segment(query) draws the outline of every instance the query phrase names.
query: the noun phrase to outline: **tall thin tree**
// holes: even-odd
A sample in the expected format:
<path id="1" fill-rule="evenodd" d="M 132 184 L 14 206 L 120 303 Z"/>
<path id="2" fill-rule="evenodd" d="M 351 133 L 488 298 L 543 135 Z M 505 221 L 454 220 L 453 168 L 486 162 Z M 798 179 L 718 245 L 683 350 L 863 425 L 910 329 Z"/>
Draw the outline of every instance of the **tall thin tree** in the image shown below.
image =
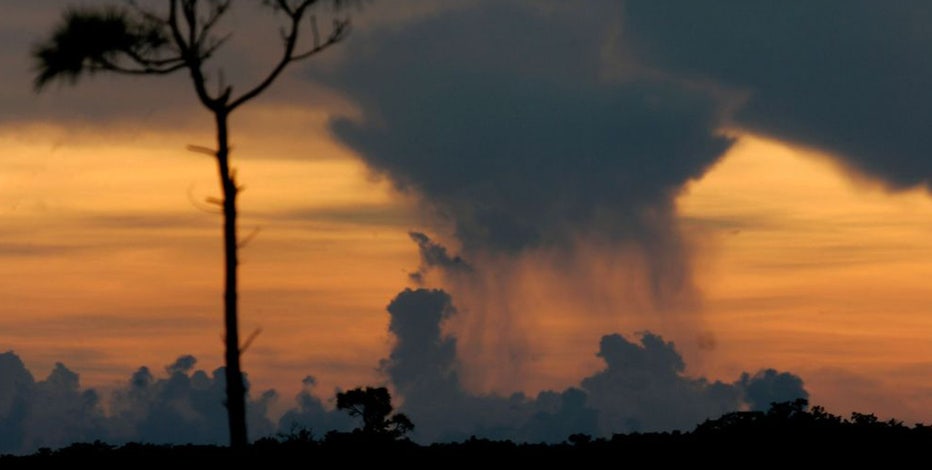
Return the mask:
<path id="1" fill-rule="evenodd" d="M 215 156 L 223 198 L 217 202 L 223 213 L 225 365 L 226 396 L 231 448 L 242 448 L 248 444 L 246 421 L 246 389 L 240 364 L 241 348 L 238 329 L 238 269 L 237 196 L 241 189 L 237 182 L 235 169 L 230 165 L 229 122 L 232 111 L 261 94 L 294 62 L 310 58 L 344 39 L 349 31 L 349 19 L 340 15 L 341 0 L 332 0 L 334 18 L 327 34 L 321 34 L 313 9 L 322 0 L 262 0 L 261 6 L 272 9 L 284 18 L 281 55 L 267 75 L 241 94 L 235 94 L 232 86 L 221 82 L 215 95 L 208 90 L 205 64 L 225 42 L 228 36 L 216 36 L 215 30 L 220 20 L 231 7 L 232 0 L 166 0 L 166 11 L 159 12 L 145 8 L 130 0 L 125 7 L 72 8 L 65 10 L 63 17 L 50 36 L 38 44 L 33 51 L 37 72 L 34 85 L 39 92 L 53 81 L 60 80 L 73 84 L 82 76 L 103 72 L 134 75 L 163 75 L 187 69 L 198 101 L 213 114 L 217 141 L 217 149 L 202 149 Z M 306 29 L 311 32 L 308 39 L 299 42 L 299 35 Z"/>

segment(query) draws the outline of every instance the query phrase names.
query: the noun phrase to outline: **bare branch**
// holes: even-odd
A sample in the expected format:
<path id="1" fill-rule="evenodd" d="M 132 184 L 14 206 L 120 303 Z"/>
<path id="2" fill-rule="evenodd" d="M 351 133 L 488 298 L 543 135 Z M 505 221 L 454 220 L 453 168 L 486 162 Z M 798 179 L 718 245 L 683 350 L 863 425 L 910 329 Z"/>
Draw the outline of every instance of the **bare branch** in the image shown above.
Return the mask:
<path id="1" fill-rule="evenodd" d="M 240 249 L 244 247 L 256 237 L 259 233 L 261 231 L 261 227 L 255 227 L 247 236 L 240 240 L 237 244 L 237 248 Z"/>
<path id="2" fill-rule="evenodd" d="M 183 37 L 178 23 L 177 12 L 177 0 L 171 0 L 170 3 L 169 17 L 167 23 L 172 34 L 172 38 L 177 47 L 178 47 L 182 57 L 188 60 L 191 53 L 191 46 Z"/>
<path id="3" fill-rule="evenodd" d="M 262 331 L 262 328 L 256 328 L 250 335 L 242 344 L 239 349 L 239 353 L 240 355 L 244 354 L 246 350 L 250 347 L 253 342 Z"/>
<path id="4" fill-rule="evenodd" d="M 204 59 L 196 48 L 195 45 L 185 39 L 178 18 L 178 0 L 171 0 L 168 23 L 173 39 L 185 61 L 185 65 L 189 70 L 196 93 L 202 104 L 209 109 L 214 110 L 218 109 L 219 104 L 216 99 L 210 96 L 206 88 L 206 80 L 201 68 L 202 60 Z M 185 20 L 190 22 L 187 15 Z M 190 3 L 186 0 L 185 4 Z M 191 26 L 189 23 L 189 31 Z"/>
<path id="5" fill-rule="evenodd" d="M 201 203 L 196 200 L 193 194 L 194 188 L 193 184 L 188 188 L 187 195 L 190 203 L 198 210 L 202 212 L 214 215 L 221 215 L 223 214 L 222 210 L 207 206 L 202 205 Z M 210 200 L 215 198 L 207 198 L 207 202 L 211 202 Z"/>
<path id="6" fill-rule="evenodd" d="M 189 145 L 185 148 L 188 150 L 196 153 L 200 153 L 208 155 L 212 157 L 216 157 L 217 150 L 207 147 L 195 145 Z"/>
<path id="7" fill-rule="evenodd" d="M 197 40 L 197 25 L 198 23 L 196 11 L 196 0 L 182 0 L 182 11 L 184 15 L 188 31 L 187 41 L 196 52 L 198 47 Z"/>
<path id="8" fill-rule="evenodd" d="M 288 4 L 288 2 L 284 0 L 277 0 L 276 3 L 278 8 L 279 8 L 284 11 L 284 12 L 290 16 L 294 16 L 294 12 L 291 8 L 290 4 Z"/>
<path id="9" fill-rule="evenodd" d="M 290 28 L 284 39 L 283 53 L 278 63 L 266 77 L 252 89 L 237 98 L 226 107 L 229 112 L 260 94 L 273 83 L 286 67 L 291 62 L 305 59 L 319 53 L 344 39 L 348 35 L 350 22 L 348 19 L 342 20 L 334 20 L 333 30 L 324 42 L 320 43 L 316 40 L 314 46 L 310 49 L 301 53 L 295 53 L 300 27 L 300 23 L 308 7 L 312 5 L 317 0 L 305 0 L 300 4 L 293 7 L 284 0 L 278 0 L 277 5 L 288 14 L 290 21 Z"/>
<path id="10" fill-rule="evenodd" d="M 350 20 L 334 20 L 334 27 L 327 39 L 324 43 L 317 45 L 313 48 L 300 54 L 296 54 L 292 57 L 292 61 L 302 60 L 316 54 L 345 39 L 349 32 Z"/>
<path id="11" fill-rule="evenodd" d="M 104 58 L 100 58 L 95 66 L 91 66 L 91 70 L 104 70 L 131 75 L 156 75 L 172 73 L 185 67 L 185 63 L 176 63 L 175 65 L 163 67 L 148 66 L 142 65 L 138 68 L 131 68 L 115 64 Z"/>

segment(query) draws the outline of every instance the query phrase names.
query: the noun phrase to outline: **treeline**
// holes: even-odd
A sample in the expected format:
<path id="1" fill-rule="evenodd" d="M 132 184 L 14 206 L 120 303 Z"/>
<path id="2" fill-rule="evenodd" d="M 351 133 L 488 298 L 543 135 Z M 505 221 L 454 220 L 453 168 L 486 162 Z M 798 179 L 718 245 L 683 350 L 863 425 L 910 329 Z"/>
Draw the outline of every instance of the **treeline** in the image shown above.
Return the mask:
<path id="1" fill-rule="evenodd" d="M 513 463 L 554 466 L 606 465 L 625 467 L 638 463 L 662 467 L 673 464 L 724 467 L 771 467 L 776 464 L 809 467 L 814 465 L 875 464 L 889 468 L 893 466 L 927 466 L 932 448 L 932 426 L 920 424 L 909 426 L 898 420 L 882 421 L 872 414 L 853 413 L 848 419 L 834 415 L 817 406 L 809 408 L 805 399 L 776 404 L 766 412 L 734 412 L 701 423 L 693 431 L 619 434 L 604 439 L 575 433 L 559 444 L 527 443 L 496 441 L 474 437 L 461 442 L 420 445 L 397 433 L 362 426 L 351 432 L 331 432 L 318 436 L 306 429 L 296 429 L 291 433 L 260 439 L 239 453 L 220 446 L 124 444 L 116 447 L 102 442 L 76 444 L 57 450 L 43 449 L 30 456 L 0 456 L 0 468 L 44 468 L 50 465 L 90 463 L 112 465 L 144 465 L 148 468 L 159 465 L 196 464 L 214 465 L 224 463 L 261 466 L 280 465 L 376 465 L 390 468 L 427 465 L 462 466 Z"/>

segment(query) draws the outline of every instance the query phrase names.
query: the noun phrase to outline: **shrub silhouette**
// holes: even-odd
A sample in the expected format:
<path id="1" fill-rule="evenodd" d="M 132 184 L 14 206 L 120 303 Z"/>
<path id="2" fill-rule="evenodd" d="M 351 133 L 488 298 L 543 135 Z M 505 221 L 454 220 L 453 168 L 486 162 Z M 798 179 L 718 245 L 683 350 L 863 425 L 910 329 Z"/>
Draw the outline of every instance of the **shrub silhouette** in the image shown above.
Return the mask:
<path id="1" fill-rule="evenodd" d="M 386 387 L 365 387 L 337 393 L 337 409 L 347 411 L 350 416 L 362 418 L 363 424 L 361 428 L 357 428 L 354 432 L 370 436 L 377 436 L 398 439 L 414 429 L 414 425 L 408 417 L 402 413 L 397 413 L 390 417 L 393 411 L 390 395 Z"/>

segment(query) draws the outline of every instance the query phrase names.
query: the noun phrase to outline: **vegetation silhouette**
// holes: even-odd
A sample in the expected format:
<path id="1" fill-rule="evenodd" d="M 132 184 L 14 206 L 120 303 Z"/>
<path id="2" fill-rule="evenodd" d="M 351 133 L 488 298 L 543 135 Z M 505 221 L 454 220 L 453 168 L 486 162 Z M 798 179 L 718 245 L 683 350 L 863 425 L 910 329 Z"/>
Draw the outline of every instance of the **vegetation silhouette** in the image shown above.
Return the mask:
<path id="1" fill-rule="evenodd" d="M 217 148 L 189 146 L 189 150 L 209 154 L 216 159 L 223 198 L 207 200 L 219 206 L 223 215 L 224 275 L 224 301 L 226 405 L 228 415 L 231 447 L 244 449 L 248 443 L 246 424 L 245 386 L 240 363 L 241 354 L 253 337 L 241 345 L 238 328 L 238 249 L 243 242 L 237 235 L 237 196 L 243 190 L 237 180 L 236 169 L 230 164 L 229 123 L 231 113 L 265 91 L 291 63 L 310 58 L 344 39 L 349 31 L 349 18 L 338 16 L 343 0 L 332 0 L 336 12 L 329 34 L 321 35 L 312 8 L 322 0 L 262 0 L 261 5 L 284 17 L 281 56 L 265 77 L 241 94 L 234 94 L 234 87 L 224 82 L 221 72 L 216 94 L 209 91 L 205 65 L 229 36 L 216 36 L 216 26 L 232 6 L 232 0 L 166 0 L 167 11 L 157 12 L 130 0 L 126 9 L 113 6 L 69 8 L 50 36 L 38 44 L 33 51 L 36 67 L 35 87 L 38 92 L 57 79 L 74 85 L 80 77 L 101 72 L 134 75 L 164 75 L 187 69 L 198 101 L 214 116 Z M 311 39 L 302 45 L 298 36 L 306 28 L 310 29 Z"/>
<path id="2" fill-rule="evenodd" d="M 886 468 L 926 461 L 932 440 L 932 426 L 920 424 L 908 426 L 897 420 L 882 421 L 872 414 L 854 413 L 847 419 L 828 413 L 820 406 L 809 408 L 805 399 L 775 404 L 766 412 L 733 412 L 701 423 L 691 432 L 664 432 L 617 434 L 607 438 L 596 438 L 583 434 L 571 434 L 563 443 L 551 444 L 498 441 L 473 437 L 463 441 L 420 445 L 407 439 L 387 438 L 385 433 L 367 433 L 364 426 L 351 433 L 329 433 L 322 439 L 315 439 L 310 432 L 303 431 L 258 440 L 242 452 L 216 446 L 159 446 L 133 443 L 115 446 L 100 442 L 77 444 L 58 450 L 43 449 L 30 456 L 0 456 L 0 468 L 33 468 L 47 465 L 84 463 L 111 464 L 162 464 L 203 461 L 213 464 L 227 462 L 240 464 L 287 465 L 312 456 L 320 461 L 374 465 L 463 464 L 516 463 L 553 466 L 605 465 L 609 462 L 638 462 L 653 465 L 683 464 L 735 468 L 775 464 L 800 466 L 858 464 L 876 463 Z M 355 389 L 350 398 L 380 399 L 371 412 L 387 421 L 382 393 Z"/>
<path id="3" fill-rule="evenodd" d="M 396 413 L 390 417 L 393 411 L 390 394 L 386 387 L 365 387 L 337 393 L 337 409 L 346 411 L 350 416 L 362 418 L 363 426 L 353 431 L 354 434 L 358 434 L 373 439 L 398 439 L 414 429 L 414 424 L 404 413 Z"/>

